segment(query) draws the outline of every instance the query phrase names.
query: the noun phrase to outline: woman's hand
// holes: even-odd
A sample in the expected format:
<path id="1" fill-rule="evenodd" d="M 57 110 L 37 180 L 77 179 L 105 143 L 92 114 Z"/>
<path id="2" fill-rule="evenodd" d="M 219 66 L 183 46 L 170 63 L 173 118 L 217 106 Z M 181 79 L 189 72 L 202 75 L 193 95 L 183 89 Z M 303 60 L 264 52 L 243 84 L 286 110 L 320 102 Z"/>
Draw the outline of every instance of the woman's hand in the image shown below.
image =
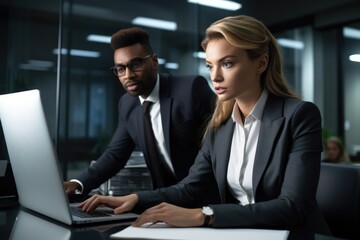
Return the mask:
<path id="1" fill-rule="evenodd" d="M 202 226 L 204 222 L 205 217 L 202 212 L 202 208 L 193 209 L 189 209 L 180 207 L 166 203 L 162 203 L 158 205 L 148 209 L 142 213 L 132 225 L 136 227 L 140 226 L 145 223 L 150 222 L 164 222 L 171 226 L 180 227 L 193 227 Z"/>
<path id="2" fill-rule="evenodd" d="M 79 206 L 83 211 L 90 212 L 94 210 L 98 207 L 101 206 L 107 206 L 113 208 L 114 208 L 114 214 L 118 214 L 126 212 L 131 211 L 137 203 L 138 201 L 138 196 L 135 194 L 130 194 L 130 195 L 119 197 L 106 196 L 98 195 L 94 195 L 80 204 Z"/>

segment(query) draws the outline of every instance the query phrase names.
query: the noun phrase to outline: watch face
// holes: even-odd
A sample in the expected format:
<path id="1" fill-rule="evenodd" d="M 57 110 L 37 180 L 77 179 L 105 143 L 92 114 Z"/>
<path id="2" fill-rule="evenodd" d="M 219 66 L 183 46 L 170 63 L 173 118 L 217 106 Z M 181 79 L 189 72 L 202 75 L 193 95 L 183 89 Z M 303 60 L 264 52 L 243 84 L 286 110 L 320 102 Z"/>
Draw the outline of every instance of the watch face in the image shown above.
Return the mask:
<path id="1" fill-rule="evenodd" d="M 202 212 L 206 215 L 210 216 L 214 214 L 213 209 L 209 207 L 203 207 Z"/>

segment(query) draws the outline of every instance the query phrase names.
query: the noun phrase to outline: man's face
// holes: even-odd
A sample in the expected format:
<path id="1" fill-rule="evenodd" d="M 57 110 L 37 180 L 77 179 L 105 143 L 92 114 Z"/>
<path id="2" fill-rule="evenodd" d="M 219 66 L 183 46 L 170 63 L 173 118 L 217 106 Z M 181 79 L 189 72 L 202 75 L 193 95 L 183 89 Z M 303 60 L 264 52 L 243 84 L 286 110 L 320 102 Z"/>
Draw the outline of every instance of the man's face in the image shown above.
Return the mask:
<path id="1" fill-rule="evenodd" d="M 151 92 L 156 83 L 157 72 L 157 68 L 158 64 L 156 56 L 150 56 L 139 43 L 121 48 L 115 50 L 114 55 L 114 63 L 123 73 L 118 76 L 118 78 L 124 88 L 130 95 L 135 96 L 141 96 L 146 99 Z"/>

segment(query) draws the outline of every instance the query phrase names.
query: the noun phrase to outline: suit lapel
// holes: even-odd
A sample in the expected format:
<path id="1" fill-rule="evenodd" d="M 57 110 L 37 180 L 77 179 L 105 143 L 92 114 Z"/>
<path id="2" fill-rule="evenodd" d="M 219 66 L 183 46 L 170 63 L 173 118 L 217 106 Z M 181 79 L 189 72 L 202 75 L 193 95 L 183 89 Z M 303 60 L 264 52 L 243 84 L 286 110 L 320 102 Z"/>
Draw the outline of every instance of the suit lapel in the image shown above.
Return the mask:
<path id="1" fill-rule="evenodd" d="M 283 112 L 283 102 L 282 98 L 275 97 L 269 93 L 268 99 L 263 114 L 255 158 L 253 174 L 253 188 L 255 194 L 258 185 L 269 160 L 272 149 L 273 149 L 274 143 L 280 129 L 284 123 Z M 215 154 L 215 159 L 212 159 L 212 162 L 218 184 L 219 189 L 222 202 L 226 202 L 227 179 L 226 178 L 231 148 L 234 125 L 232 118 L 229 118 L 223 127 L 217 129 L 216 137 L 213 145 Z"/>
<path id="2" fill-rule="evenodd" d="M 171 96 L 170 98 L 170 82 L 169 77 L 166 77 L 160 76 L 160 88 L 159 92 L 160 106 L 161 118 L 162 122 L 163 130 L 166 146 L 167 149 L 169 154 L 171 155 L 170 142 L 170 131 L 171 111 L 172 102 L 173 100 Z"/>
<path id="3" fill-rule="evenodd" d="M 232 119 L 233 118 L 229 118 L 223 127 L 217 129 L 216 138 L 214 144 L 215 159 L 212 159 L 213 168 L 215 169 L 216 178 L 218 182 L 218 187 L 220 192 L 221 200 L 222 202 L 226 202 L 227 180 L 226 175 L 227 177 L 227 172 L 230 154 L 233 134 L 234 128 L 234 123 Z"/>
<path id="4" fill-rule="evenodd" d="M 257 147 L 254 165 L 253 174 L 253 183 L 254 195 L 256 192 L 256 190 L 264 171 L 268 163 L 272 150 L 274 146 L 275 139 L 280 129 L 284 122 L 283 112 L 283 102 L 282 98 L 279 98 L 269 94 L 267 102 L 265 106 L 262 118 L 261 125 Z"/>

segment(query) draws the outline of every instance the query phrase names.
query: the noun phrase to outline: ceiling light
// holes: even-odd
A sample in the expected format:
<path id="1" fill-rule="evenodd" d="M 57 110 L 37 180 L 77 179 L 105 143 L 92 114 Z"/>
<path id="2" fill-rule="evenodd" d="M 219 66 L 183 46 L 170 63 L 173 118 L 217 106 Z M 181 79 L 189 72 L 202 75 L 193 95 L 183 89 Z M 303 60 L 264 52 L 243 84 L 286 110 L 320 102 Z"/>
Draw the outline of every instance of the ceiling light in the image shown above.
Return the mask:
<path id="1" fill-rule="evenodd" d="M 297 49 L 303 49 L 304 47 L 304 43 L 301 41 L 294 40 L 290 39 L 280 38 L 278 40 L 279 45 L 283 47 L 285 47 Z"/>
<path id="2" fill-rule="evenodd" d="M 132 20 L 132 24 L 137 25 L 155 28 L 166 30 L 175 31 L 177 30 L 177 23 L 175 22 L 157 19 L 144 17 L 137 17 Z"/>
<path id="3" fill-rule="evenodd" d="M 242 6 L 241 4 L 233 1 L 223 0 L 188 0 L 188 3 L 191 3 L 198 4 L 206 6 L 211 7 L 228 10 L 233 11 L 235 11 L 241 8 Z"/>
<path id="4" fill-rule="evenodd" d="M 177 63 L 169 62 L 165 64 L 165 68 L 170 69 L 178 69 L 179 68 L 179 64 Z"/>
<path id="5" fill-rule="evenodd" d="M 207 58 L 206 57 L 206 53 L 202 51 L 198 52 L 194 52 L 193 54 L 193 57 L 203 59 Z"/>
<path id="6" fill-rule="evenodd" d="M 349 60 L 355 62 L 360 62 L 360 54 L 354 54 L 349 56 Z"/>
<path id="7" fill-rule="evenodd" d="M 24 64 L 19 64 L 18 67 L 19 69 L 26 70 L 44 71 L 48 71 L 49 69 L 48 67 L 44 67 L 32 65 L 27 63 L 22 63 Z"/>
<path id="8" fill-rule="evenodd" d="M 360 41 L 360 30 L 358 29 L 348 27 L 344 27 L 343 30 L 343 35 L 348 38 L 359 39 Z"/>
<path id="9" fill-rule="evenodd" d="M 110 43 L 111 41 L 111 36 L 107 36 L 94 34 L 91 34 L 87 36 L 87 41 L 90 41 L 104 43 Z"/>
<path id="10" fill-rule="evenodd" d="M 54 63 L 52 61 L 36 60 L 28 60 L 27 63 L 23 63 L 18 65 L 19 69 L 26 70 L 33 70 L 42 71 L 46 71 L 50 70 L 50 68 L 54 66 Z"/>
<path id="11" fill-rule="evenodd" d="M 94 51 L 83 50 L 75 49 L 71 49 L 70 51 L 70 55 L 72 56 L 87 57 L 92 58 L 96 58 L 100 57 L 100 52 Z M 64 55 L 68 54 L 68 50 L 64 48 L 61 48 L 60 53 L 60 54 Z M 59 49 L 54 49 L 53 52 L 55 54 L 59 54 Z"/>
<path id="12" fill-rule="evenodd" d="M 35 66 L 42 67 L 47 67 L 47 68 L 55 66 L 53 65 L 55 64 L 51 61 L 37 60 L 30 60 L 32 59 L 28 60 L 28 64 Z"/>
<path id="13" fill-rule="evenodd" d="M 160 65 L 165 64 L 166 60 L 162 58 L 157 58 L 158 60 L 158 64 Z"/>
<path id="14" fill-rule="evenodd" d="M 96 51 L 81 50 L 75 49 L 71 49 L 70 51 L 70 55 L 75 56 L 88 57 L 92 58 L 96 58 L 100 57 L 100 53 Z"/>

